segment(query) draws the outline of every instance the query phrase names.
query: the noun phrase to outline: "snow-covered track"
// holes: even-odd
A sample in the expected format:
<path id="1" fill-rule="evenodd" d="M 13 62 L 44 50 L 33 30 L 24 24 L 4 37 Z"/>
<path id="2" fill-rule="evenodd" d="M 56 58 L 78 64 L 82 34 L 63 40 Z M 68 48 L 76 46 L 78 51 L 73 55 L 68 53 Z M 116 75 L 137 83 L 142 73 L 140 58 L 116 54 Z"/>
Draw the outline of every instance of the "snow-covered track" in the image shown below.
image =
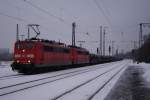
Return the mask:
<path id="1" fill-rule="evenodd" d="M 0 80 L 10 79 L 15 78 L 21 77 L 23 75 L 21 74 L 14 74 L 10 75 L 0 76 Z"/>
<path id="2" fill-rule="evenodd" d="M 83 83 L 78 85 L 75 87 L 74 87 L 71 89 L 67 91 L 66 91 L 63 93 L 53 98 L 50 99 L 52 100 L 56 100 L 61 98 L 67 94 L 70 95 L 68 94 L 72 92 L 77 89 L 78 89 L 83 86 L 93 81 L 98 78 L 103 76 L 107 74 L 110 74 L 108 73 L 114 70 L 119 67 L 121 66 L 119 65 L 118 65 L 114 67 L 96 76 L 88 80 Z M 103 84 L 96 92 L 95 90 L 95 94 L 94 92 L 91 96 L 89 96 L 87 100 L 92 100 L 92 99 L 99 91 L 103 89 L 103 86 L 104 88 L 107 84 L 108 83 L 123 69 L 125 69 L 123 68 L 127 65 L 125 65 L 119 69 L 120 70 L 115 73 L 114 74 L 111 78 L 110 76 L 110 79 Z"/>
<path id="3" fill-rule="evenodd" d="M 115 73 L 114 74 L 114 75 L 109 78 L 103 85 L 90 96 L 87 100 L 92 100 L 94 97 L 95 96 L 108 84 L 117 74 L 123 70 L 126 65 L 124 66 L 119 69 L 120 70 Z"/>
<path id="4" fill-rule="evenodd" d="M 20 83 L 7 86 L 1 87 L 0 88 L 0 96 L 3 96 L 17 92 L 31 88 L 42 85 L 49 83 L 50 83 L 63 79 L 75 76 L 81 74 L 86 73 L 92 71 L 94 71 L 101 68 L 107 67 L 108 64 L 106 64 L 101 67 L 93 67 L 85 69 L 73 71 L 61 74 L 48 77 L 46 77 L 38 79 L 25 82 Z M 108 66 L 108 68 L 109 67 L 111 66 Z"/>

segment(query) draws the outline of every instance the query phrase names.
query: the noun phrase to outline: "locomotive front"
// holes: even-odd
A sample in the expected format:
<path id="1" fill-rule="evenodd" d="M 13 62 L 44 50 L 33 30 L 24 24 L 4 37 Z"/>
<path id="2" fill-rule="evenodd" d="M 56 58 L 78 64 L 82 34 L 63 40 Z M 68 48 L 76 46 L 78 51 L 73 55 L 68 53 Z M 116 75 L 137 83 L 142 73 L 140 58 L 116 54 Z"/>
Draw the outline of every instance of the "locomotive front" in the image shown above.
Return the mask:
<path id="1" fill-rule="evenodd" d="M 25 70 L 24 71 L 31 68 L 32 67 L 34 67 L 35 60 L 36 50 L 36 43 L 35 43 L 32 41 L 18 41 L 15 43 L 14 52 L 14 61 L 12 65 L 11 65 L 13 70 L 17 70 L 21 71 Z"/>

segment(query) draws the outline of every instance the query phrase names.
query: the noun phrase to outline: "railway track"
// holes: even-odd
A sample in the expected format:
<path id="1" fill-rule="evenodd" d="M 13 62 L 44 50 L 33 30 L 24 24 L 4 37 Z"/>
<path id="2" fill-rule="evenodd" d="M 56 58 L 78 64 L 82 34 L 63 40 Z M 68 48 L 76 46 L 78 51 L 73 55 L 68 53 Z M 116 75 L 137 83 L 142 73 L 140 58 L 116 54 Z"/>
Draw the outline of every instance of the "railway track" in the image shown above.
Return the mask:
<path id="1" fill-rule="evenodd" d="M 10 75 L 0 76 L 0 80 L 3 80 L 15 78 L 19 78 L 21 76 L 29 76 L 31 75 L 18 74 L 12 74 Z M 108 63 L 106 63 L 105 66 L 110 64 Z M 114 63 L 113 61 L 112 64 Z M 103 65 L 103 64 L 102 63 L 102 65 Z M 33 75 L 34 75 L 34 74 L 33 73 Z M 36 75 L 36 74 L 35 73 L 35 75 Z"/>
<path id="2" fill-rule="evenodd" d="M 101 77 L 107 74 L 113 70 L 117 69 L 115 68 L 117 67 L 114 67 L 110 69 L 109 70 L 102 73 L 96 76 L 91 79 L 88 80 L 83 83 L 78 85 L 75 87 L 74 87 L 71 89 L 67 91 L 66 91 L 63 93 L 57 96 L 54 96 L 56 97 L 49 99 L 52 100 L 58 100 L 64 96 L 65 96 L 70 93 L 76 90 L 89 83 L 100 77 Z M 92 100 L 93 97 L 100 91 L 114 78 L 125 66 L 122 67 L 111 77 L 97 90 L 90 96 L 89 95 L 88 99 L 85 100 Z"/>
<path id="3" fill-rule="evenodd" d="M 30 81 L 20 83 L 7 86 L 1 87 L 0 88 L 0 96 L 3 96 L 17 92 L 28 89 L 42 85 L 54 82 L 60 80 L 71 77 L 81 74 L 86 73 L 92 71 L 98 70 L 98 69 L 106 67 L 106 66 L 110 64 L 105 64 L 107 65 L 103 65 L 102 67 L 95 67 L 79 70 L 73 71 L 66 73 L 61 74 L 53 76 L 42 78 Z"/>
<path id="4" fill-rule="evenodd" d="M 123 67 L 118 70 L 120 71 L 118 71 L 112 76 L 99 88 L 90 96 L 89 97 L 87 100 L 92 100 L 94 97 L 95 96 L 108 84 L 116 75 L 124 69 L 124 65 Z"/>
<path id="5" fill-rule="evenodd" d="M 8 79 L 17 78 L 23 76 L 22 74 L 12 74 L 12 75 L 0 76 L 0 80 L 4 80 Z"/>

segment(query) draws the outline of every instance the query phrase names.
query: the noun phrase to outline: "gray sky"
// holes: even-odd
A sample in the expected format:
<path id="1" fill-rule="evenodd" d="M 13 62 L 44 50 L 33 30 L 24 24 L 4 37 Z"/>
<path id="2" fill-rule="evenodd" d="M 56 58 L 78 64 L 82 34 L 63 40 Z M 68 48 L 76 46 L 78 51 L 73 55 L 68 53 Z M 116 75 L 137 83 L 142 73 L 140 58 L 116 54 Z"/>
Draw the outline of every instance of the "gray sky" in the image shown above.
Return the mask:
<path id="1" fill-rule="evenodd" d="M 13 51 L 13 45 L 15 41 L 16 31 L 16 24 L 19 24 L 20 30 L 20 34 L 24 34 L 27 35 L 27 29 L 26 25 L 32 23 L 41 25 L 40 29 L 41 33 L 40 37 L 42 38 L 64 42 L 71 45 L 71 23 L 75 21 L 77 25 L 76 30 L 76 35 L 77 41 L 83 40 L 87 41 L 83 46 L 88 49 L 92 52 L 95 52 L 97 47 L 99 46 L 99 43 L 93 43 L 88 41 L 98 41 L 99 39 L 99 29 L 100 25 L 106 26 L 106 49 L 108 49 L 108 45 L 110 45 L 110 41 L 115 41 L 115 48 L 118 48 L 121 52 L 124 48 L 126 52 L 127 51 L 134 47 L 131 41 L 138 40 L 139 28 L 139 23 L 144 22 L 150 22 L 150 15 L 149 11 L 150 7 L 150 0 L 25 0 L 27 1 L 21 0 L 0 0 L 0 48 L 10 48 L 11 51 Z M 144 29 L 144 34 L 150 33 L 150 29 L 146 27 Z M 30 3 L 31 3 L 43 9 L 44 11 L 34 7 Z M 89 35 L 84 34 L 88 31 Z"/>

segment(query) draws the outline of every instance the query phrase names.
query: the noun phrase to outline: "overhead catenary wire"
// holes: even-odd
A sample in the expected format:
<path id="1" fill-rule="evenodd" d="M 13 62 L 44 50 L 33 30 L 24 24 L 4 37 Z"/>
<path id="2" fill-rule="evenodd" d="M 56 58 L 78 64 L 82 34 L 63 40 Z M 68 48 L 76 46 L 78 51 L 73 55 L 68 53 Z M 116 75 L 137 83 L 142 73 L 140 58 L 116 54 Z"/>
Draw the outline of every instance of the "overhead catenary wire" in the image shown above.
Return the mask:
<path id="1" fill-rule="evenodd" d="M 36 5 L 29 1 L 25 0 L 24 1 L 33 7 L 49 15 L 52 17 L 53 17 L 59 20 L 60 21 L 65 21 L 63 19 L 59 17 L 54 15 L 47 11 Z"/>
<path id="2" fill-rule="evenodd" d="M 109 6 L 106 7 L 104 0 L 101 0 L 101 5 L 104 5 L 102 6 L 105 11 L 107 15 L 108 17 L 109 15 L 109 19 L 110 18 L 112 17 L 109 9 L 108 8 Z M 112 21 L 110 19 L 108 20 Z"/>
<path id="3" fill-rule="evenodd" d="M 55 15 L 46 10 L 35 4 L 27 0 L 22 0 L 31 6 L 44 13 L 50 16 L 51 17 L 52 17 L 63 23 L 65 23 L 67 26 L 68 24 L 65 20 L 64 22 L 64 18 L 63 20 L 62 18 Z M 69 24 L 69 26 L 70 26 L 70 25 Z"/>
<path id="4" fill-rule="evenodd" d="M 23 22 L 28 23 L 32 23 L 27 20 L 14 16 L 6 14 L 2 12 L 0 12 L 0 16 L 4 16 L 10 18 L 14 20 Z M 43 26 L 40 27 L 42 27 L 47 30 L 49 29 Z"/>
<path id="5" fill-rule="evenodd" d="M 109 18 L 106 14 L 105 12 L 99 3 L 95 0 L 93 0 L 94 3 L 100 11 L 100 13 L 101 11 L 109 25 L 112 26 L 111 23 L 110 19 Z"/>
<path id="6" fill-rule="evenodd" d="M 16 21 L 22 22 L 26 24 L 32 23 L 33 22 L 26 19 L 16 16 L 7 14 L 3 12 L 0 12 L 0 16 L 2 16 L 12 19 Z M 48 33 L 49 32 L 49 28 L 48 28 L 44 26 L 39 26 L 45 29 L 45 31 L 46 29 Z M 13 6 L 11 7 L 14 7 L 18 9 L 18 7 L 16 6 L 11 5 Z"/>
<path id="7" fill-rule="evenodd" d="M 0 15 L 3 16 L 13 19 L 18 21 L 27 22 L 26 20 L 18 17 L 6 14 L 2 12 L 0 12 Z"/>
<path id="8" fill-rule="evenodd" d="M 47 11 L 43 9 L 29 1 L 25 0 L 22 0 L 29 4 L 33 7 L 43 12 L 48 14 L 52 17 L 60 21 L 65 23 L 64 19 L 62 19 L 62 18 L 50 13 L 50 12 Z M 20 9 L 20 7 L 16 6 L 11 3 L 7 2 L 7 3 L 18 10 Z M 18 17 L 13 18 L 16 19 L 14 18 L 19 19 L 29 22 L 29 21 L 23 19 Z M 5 14 L 4 13 L 4 17 L 6 15 L 8 18 L 9 16 L 9 15 Z M 11 17 L 14 17 L 12 16 L 10 14 L 10 18 Z"/>
<path id="9" fill-rule="evenodd" d="M 8 18 L 18 21 L 23 22 L 29 24 L 27 23 L 32 23 L 27 20 L 14 16 L 6 14 L 2 12 L 0 12 L 0 16 L 8 17 Z M 48 28 L 43 26 L 40 27 L 42 27 L 48 31 Z"/>

